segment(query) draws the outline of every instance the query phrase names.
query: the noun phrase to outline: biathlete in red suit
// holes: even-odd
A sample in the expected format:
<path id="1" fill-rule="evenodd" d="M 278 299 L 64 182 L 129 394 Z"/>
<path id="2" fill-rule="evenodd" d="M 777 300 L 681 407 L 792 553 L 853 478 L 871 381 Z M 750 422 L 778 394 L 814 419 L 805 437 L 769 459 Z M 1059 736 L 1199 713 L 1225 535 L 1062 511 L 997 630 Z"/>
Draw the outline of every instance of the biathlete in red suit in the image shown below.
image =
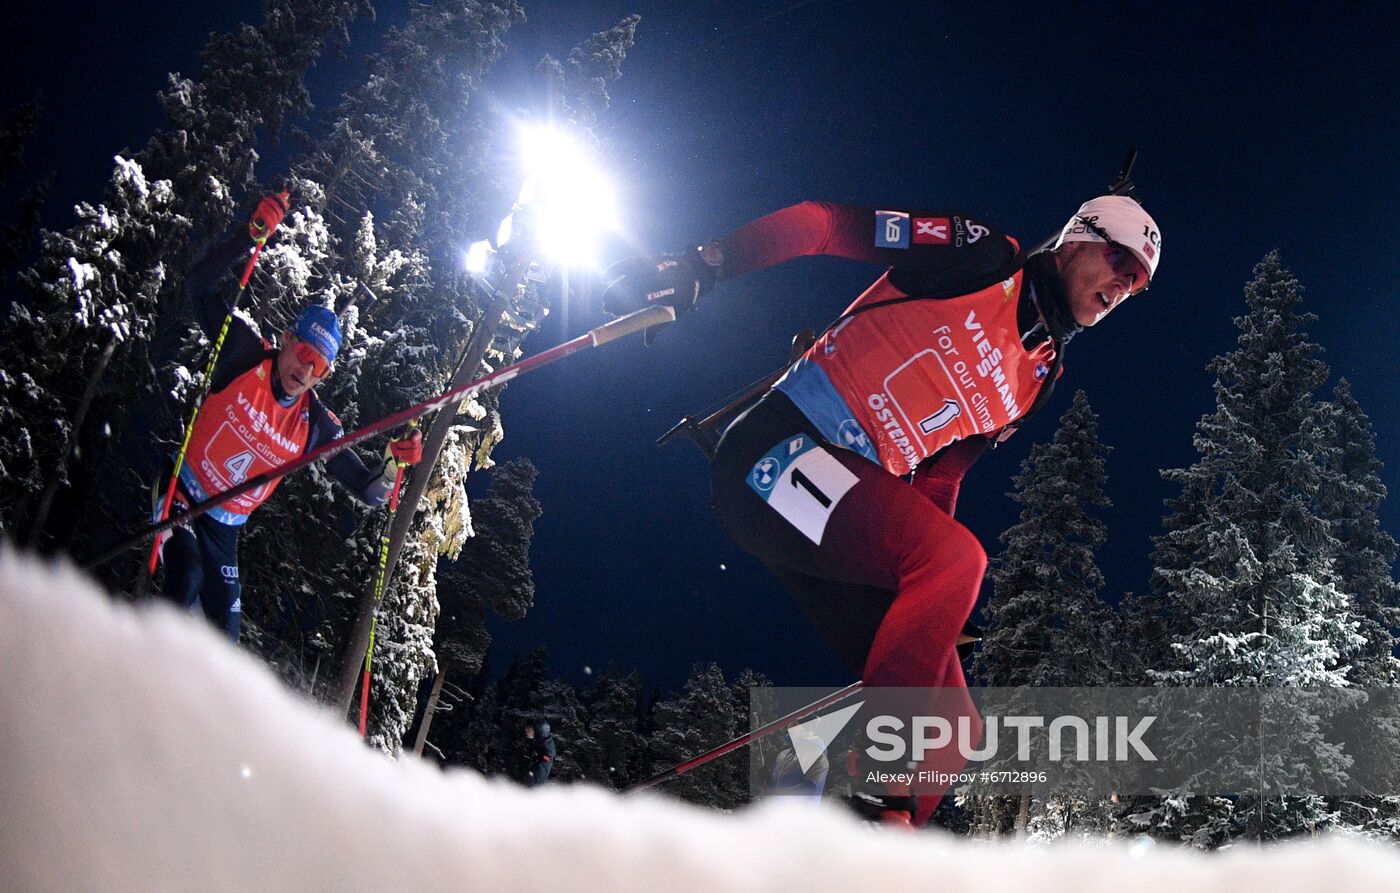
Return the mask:
<path id="1" fill-rule="evenodd" d="M 313 389 L 330 374 L 342 340 L 335 313 L 323 306 L 307 307 L 282 337 L 279 348 L 259 336 L 244 319 L 234 315 L 215 366 L 209 391 L 198 416 L 178 479 L 173 510 L 180 511 L 342 435 L 340 421 L 320 402 Z M 190 610 L 199 602 L 207 618 L 237 643 L 241 627 L 241 587 L 237 553 L 238 536 L 249 515 L 276 489 L 277 481 L 227 501 L 187 525 L 174 527 L 161 547 L 168 596 Z M 182 289 L 198 323 L 212 341 L 217 337 L 236 292 L 220 285 L 225 273 L 246 263 L 252 247 L 272 234 L 287 210 L 282 196 L 269 196 L 261 202 L 245 236 L 240 231 L 214 247 L 192 269 Z M 328 459 L 327 471 L 363 502 L 375 506 L 386 502 L 396 474 L 396 463 L 413 464 L 421 458 L 421 434 L 415 430 L 405 438 L 392 441 L 385 460 L 371 469 L 351 450 Z M 162 485 L 154 512 L 158 515 L 164 494 Z"/>
<path id="2" fill-rule="evenodd" d="M 870 687 L 934 687 L 954 690 L 955 713 L 967 718 L 974 746 L 982 731 L 956 652 L 957 639 L 978 595 L 987 559 L 974 535 L 952 518 L 961 478 L 987 444 L 1003 436 L 1049 393 L 1069 339 L 1148 286 L 1160 258 L 1160 234 L 1151 217 L 1131 197 L 1105 196 L 1086 202 L 1066 225 L 1052 249 L 1025 256 L 1016 240 L 959 211 L 876 210 L 819 202 L 805 202 L 757 219 L 729 235 L 676 256 L 624 261 L 609 271 L 603 306 L 619 313 L 660 301 L 688 311 L 714 283 L 806 255 L 830 255 L 881 264 L 888 268 L 754 406 L 729 425 L 712 464 L 714 506 L 728 535 L 778 576 L 844 663 Z M 915 785 L 916 805 L 889 797 L 890 815 L 922 826 L 938 804 L 944 785 Z M 955 746 L 934 751 L 918 768 L 953 773 L 964 764 Z"/>

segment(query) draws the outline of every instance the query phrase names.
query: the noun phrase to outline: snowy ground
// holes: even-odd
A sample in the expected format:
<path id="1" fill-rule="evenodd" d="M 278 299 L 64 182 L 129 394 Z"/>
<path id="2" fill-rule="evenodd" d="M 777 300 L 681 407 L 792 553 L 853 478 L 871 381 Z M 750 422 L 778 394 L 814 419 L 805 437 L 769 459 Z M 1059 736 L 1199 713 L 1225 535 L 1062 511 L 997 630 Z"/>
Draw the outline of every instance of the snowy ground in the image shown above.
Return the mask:
<path id="1" fill-rule="evenodd" d="M 0 890 L 392 890 L 706 891 L 1083 890 L 1123 891 L 1362 890 L 1391 888 L 1400 874 L 1400 853 L 1375 845 L 1336 840 L 1202 856 L 1164 849 L 1062 847 L 1040 851 L 875 830 L 835 812 L 777 803 L 731 817 L 697 811 L 657 799 L 622 799 L 595 788 L 557 786 L 529 791 L 462 772 L 444 773 L 414 760 L 398 766 L 364 747 L 350 728 L 289 693 L 262 667 L 200 624 L 163 609 L 136 611 L 111 603 L 72 570 L 42 566 L 0 554 Z"/>

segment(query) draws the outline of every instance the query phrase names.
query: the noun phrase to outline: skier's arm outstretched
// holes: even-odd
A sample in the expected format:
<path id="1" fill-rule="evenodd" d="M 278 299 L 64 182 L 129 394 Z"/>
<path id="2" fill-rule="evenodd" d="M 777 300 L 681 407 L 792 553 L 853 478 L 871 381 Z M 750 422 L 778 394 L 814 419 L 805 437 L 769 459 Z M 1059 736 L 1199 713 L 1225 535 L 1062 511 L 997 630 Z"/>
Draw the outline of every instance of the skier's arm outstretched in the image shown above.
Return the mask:
<path id="1" fill-rule="evenodd" d="M 908 293 L 944 289 L 987 279 L 1015 258 L 1016 243 L 958 210 L 884 210 L 818 201 L 806 201 L 758 218 L 717 241 L 723 256 L 717 279 L 723 281 L 802 256 L 827 255 L 873 263 L 892 268 L 895 284 Z"/>
<path id="2" fill-rule="evenodd" d="M 416 427 L 403 431 L 392 438 L 381 463 L 367 465 L 354 450 L 346 450 L 326 460 L 326 468 L 336 480 L 361 502 L 373 506 L 384 505 L 388 500 L 396 478 L 398 464 L 413 465 L 422 459 L 422 434 Z M 313 398 L 310 409 L 311 419 L 311 433 L 307 447 L 308 452 L 343 435 L 343 428 L 338 418 L 320 402 L 319 398 Z"/>
<path id="3" fill-rule="evenodd" d="M 604 308 L 613 313 L 629 312 L 655 302 L 674 305 L 681 313 L 694 307 L 699 298 L 717 283 L 804 256 L 833 256 L 887 266 L 887 281 L 899 295 L 956 295 L 979 288 L 1009 274 L 1017 262 L 1019 247 L 1014 240 L 959 210 L 878 209 L 819 201 L 805 201 L 755 219 L 720 239 L 699 245 L 678 255 L 631 259 L 615 265 L 605 278 Z M 979 436 L 951 445 L 923 462 L 912 479 L 916 488 L 950 516 L 954 511 L 961 479 L 988 444 Z"/>
<path id="4" fill-rule="evenodd" d="M 818 201 L 807 201 L 765 215 L 724 236 L 673 255 L 622 260 L 605 274 L 604 308 L 613 315 L 630 312 L 653 303 L 666 303 L 685 313 L 717 283 L 803 256 L 827 255 L 889 266 L 889 282 L 904 294 L 959 293 L 985 284 L 1012 267 L 1019 248 L 1013 240 L 958 210 L 884 210 Z"/>
<path id="5" fill-rule="evenodd" d="M 233 303 L 237 299 L 238 291 L 223 280 L 229 271 L 246 263 L 254 244 L 243 228 L 239 227 L 234 233 L 213 246 L 191 269 L 184 280 L 183 289 L 184 299 L 199 327 L 211 340 L 217 337 Z M 222 354 L 258 353 L 266 349 L 262 341 L 245 321 L 236 316 L 231 321 Z"/>
<path id="6" fill-rule="evenodd" d="M 240 261 L 246 263 L 252 250 L 268 240 L 280 224 L 288 209 L 289 193 L 282 192 L 263 197 L 246 228 L 240 226 L 229 236 L 212 247 L 191 269 L 184 280 L 183 294 L 201 328 L 210 338 L 217 337 L 225 318 L 238 298 L 239 291 L 221 286 L 222 279 Z M 247 325 L 235 317 L 244 335 L 258 338 Z"/>

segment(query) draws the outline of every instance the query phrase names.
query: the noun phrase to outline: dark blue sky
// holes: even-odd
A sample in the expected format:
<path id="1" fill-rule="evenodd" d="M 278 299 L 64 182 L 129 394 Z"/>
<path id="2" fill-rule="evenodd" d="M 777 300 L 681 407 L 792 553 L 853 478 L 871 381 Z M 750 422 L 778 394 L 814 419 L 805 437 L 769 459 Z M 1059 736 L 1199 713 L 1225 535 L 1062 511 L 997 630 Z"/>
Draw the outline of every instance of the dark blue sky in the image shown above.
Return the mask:
<path id="1" fill-rule="evenodd" d="M 995 555 L 997 534 L 1015 520 L 1016 506 L 1004 495 L 1031 444 L 1049 437 L 1075 388 L 1087 390 L 1110 447 L 1110 540 L 1100 556 L 1111 598 L 1147 589 L 1150 548 L 1171 489 L 1157 470 L 1191 463 L 1193 424 L 1213 406 L 1207 361 L 1233 345 L 1244 285 L 1261 256 L 1274 247 L 1308 289 L 1305 307 L 1321 317 L 1309 330 L 1375 422 L 1388 485 L 1400 484 L 1393 350 L 1400 254 L 1393 246 L 1400 190 L 1393 163 L 1400 124 L 1400 17 L 1343 7 L 1300 18 L 1228 4 L 1009 4 L 785 2 L 594 2 L 533 3 L 488 91 L 509 102 L 515 76 L 633 11 L 644 17 L 602 131 L 635 245 L 649 252 L 721 234 L 762 213 L 811 197 L 877 206 L 959 206 L 1032 243 L 1057 228 L 1077 206 L 1110 183 L 1129 143 L 1142 150 L 1134 179 L 1163 232 L 1163 262 L 1155 287 L 1073 341 L 1056 398 L 1015 439 L 978 463 L 964 484 L 958 515 Z M 880 271 L 853 263 L 813 258 L 728 283 L 648 350 L 631 341 L 576 358 L 511 385 L 504 399 L 507 437 L 497 457 L 529 456 L 539 468 L 535 608 L 519 624 L 494 624 L 499 662 L 538 643 L 548 644 L 555 669 L 578 680 L 584 666 L 639 667 L 650 682 L 677 686 L 692 661 L 715 659 L 731 673 L 750 665 L 787 684 L 841 683 L 845 678 L 776 584 L 723 537 L 709 512 L 706 470 L 699 452 L 681 442 L 658 450 L 651 442 L 675 421 L 778 365 L 795 330 L 825 325 Z M 10 53 L 0 63 L 7 95 L 23 98 L 42 88 L 48 109 L 31 164 L 59 170 L 55 207 L 97 196 L 115 150 L 142 143 L 161 120 L 153 97 L 168 69 L 194 73 L 205 35 L 259 17 L 257 4 L 142 4 L 118 11 L 53 1 L 12 12 Z M 601 321 L 585 300 L 560 311 L 525 347 L 532 353 Z M 328 62 L 314 79 L 324 108 L 357 69 Z M 403 9 L 382 3 L 379 24 L 358 28 L 356 57 Z M 1382 514 L 1395 534 L 1400 512 L 1388 504 Z"/>

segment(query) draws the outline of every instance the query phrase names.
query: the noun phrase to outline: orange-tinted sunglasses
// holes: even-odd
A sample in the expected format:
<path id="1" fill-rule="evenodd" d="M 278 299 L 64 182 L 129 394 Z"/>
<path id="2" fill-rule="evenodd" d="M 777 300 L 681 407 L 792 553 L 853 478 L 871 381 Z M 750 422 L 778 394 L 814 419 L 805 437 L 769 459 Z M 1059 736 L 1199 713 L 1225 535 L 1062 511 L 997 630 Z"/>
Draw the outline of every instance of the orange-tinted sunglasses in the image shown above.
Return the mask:
<path id="1" fill-rule="evenodd" d="M 308 364 L 312 366 L 313 375 L 318 378 L 326 377 L 332 370 L 332 364 L 318 351 L 311 344 L 298 339 L 293 346 L 293 353 L 298 362 L 304 365 Z"/>

